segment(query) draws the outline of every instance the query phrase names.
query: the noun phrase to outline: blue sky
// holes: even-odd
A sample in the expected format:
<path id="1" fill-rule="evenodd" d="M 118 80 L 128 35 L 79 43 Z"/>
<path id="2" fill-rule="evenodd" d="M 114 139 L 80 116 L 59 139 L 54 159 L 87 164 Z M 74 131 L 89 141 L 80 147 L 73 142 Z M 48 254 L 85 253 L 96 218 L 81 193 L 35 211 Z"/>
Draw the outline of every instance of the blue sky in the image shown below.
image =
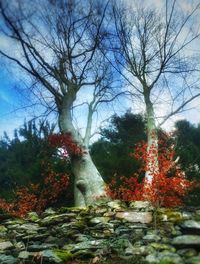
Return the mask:
<path id="1" fill-rule="evenodd" d="M 25 119 L 30 120 L 34 115 L 31 109 L 27 108 L 22 108 L 25 104 L 23 96 L 20 96 L 18 92 L 15 88 L 15 85 L 20 85 L 20 83 L 16 81 L 12 75 L 8 73 L 5 70 L 0 72 L 0 137 L 2 137 L 5 130 L 11 138 L 13 135 L 13 130 L 22 126 Z M 172 129 L 174 121 L 181 119 L 187 119 L 192 123 L 196 124 L 200 122 L 200 98 L 198 98 L 189 105 L 186 109 L 190 109 L 187 111 L 185 111 L 175 116 L 168 121 L 164 126 L 165 129 Z M 114 109 L 112 109 L 113 105 L 109 109 L 105 109 L 105 106 L 101 107 L 103 110 L 98 117 L 103 120 L 110 115 L 110 113 L 115 111 L 121 114 L 128 108 L 132 108 L 133 112 L 144 112 L 144 106 L 139 102 L 134 104 L 130 101 L 126 102 L 122 100 L 122 104 L 115 104 Z M 76 115 L 79 120 L 79 124 L 80 130 L 84 130 L 84 126 L 86 111 L 82 108 L 80 112 Z M 158 113 L 165 112 L 165 108 L 159 108 L 157 111 Z"/>
<path id="2" fill-rule="evenodd" d="M 9 76 L 9 75 L 4 72 L 6 71 L 1 71 L 0 76 L 0 135 L 2 135 L 4 130 L 8 132 L 10 134 L 14 127 L 19 125 L 21 121 L 17 114 L 15 110 L 16 109 L 18 108 L 18 104 L 16 100 L 17 95 L 14 89 L 12 81 Z"/>
<path id="3" fill-rule="evenodd" d="M 6 70 L 2 64 L 0 74 L 0 137 L 2 137 L 5 130 L 8 134 L 8 135 L 12 137 L 14 128 L 18 128 L 22 125 L 25 119 L 29 120 L 29 119 L 33 118 L 32 111 L 31 112 L 29 108 L 24 108 L 24 106 L 29 104 L 30 103 L 25 101 L 25 95 L 21 90 L 19 91 L 16 87 L 22 88 L 22 83 L 24 82 L 17 81 L 17 80 L 11 71 Z"/>
<path id="4" fill-rule="evenodd" d="M 4 131 L 6 131 L 10 137 L 13 135 L 13 130 L 18 127 L 22 125 L 25 119 L 28 120 L 34 117 L 33 111 L 29 108 L 23 108 L 24 106 L 30 104 L 23 97 L 23 92 L 21 96 L 15 88 L 15 85 L 23 89 L 23 83 L 19 80 L 25 78 L 25 74 L 15 69 L 8 72 L 2 63 L 1 56 L 0 58 L 0 137 L 2 136 Z M 200 98 L 198 98 L 185 108 L 191 110 L 180 113 L 182 114 L 177 115 L 167 122 L 163 127 L 167 129 L 171 129 L 175 120 L 182 119 L 187 119 L 193 123 L 200 123 Z M 129 101 L 125 102 L 123 99 L 121 104 L 115 104 L 114 110 L 112 105 L 109 109 L 104 106 L 102 111 L 98 117 L 103 120 L 115 111 L 122 115 L 125 109 L 132 108 L 133 112 L 143 112 L 144 110 L 143 104 L 139 101 L 138 103 Z M 13 44 L 6 41 L 7 40 L 0 35 L 0 46 L 6 47 L 8 49 L 12 49 Z M 80 129 L 84 129 L 85 116 L 85 112 L 81 110 L 78 114 L 79 119 L 80 123 Z M 161 114 L 166 112 L 166 106 L 159 105 L 156 109 L 156 113 Z M 158 6 L 163 3 L 161 0 L 151 0 L 151 2 Z M 185 0 L 181 3 L 185 3 L 185 9 L 189 9 L 188 1 Z M 37 108 L 35 113 L 40 114 L 40 108 Z M 13 65 L 9 62 L 6 67 Z M 200 42 L 198 39 L 198 45 Z M 87 94 L 84 95 L 87 97 Z"/>

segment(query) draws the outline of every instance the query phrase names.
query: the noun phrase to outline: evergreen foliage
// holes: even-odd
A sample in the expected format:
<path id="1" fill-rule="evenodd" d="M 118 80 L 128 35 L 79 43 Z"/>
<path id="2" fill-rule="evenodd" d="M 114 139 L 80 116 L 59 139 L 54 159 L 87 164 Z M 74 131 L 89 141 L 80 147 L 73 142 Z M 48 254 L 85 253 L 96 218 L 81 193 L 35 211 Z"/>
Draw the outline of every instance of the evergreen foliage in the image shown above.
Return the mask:
<path id="1" fill-rule="evenodd" d="M 196 126 L 190 123 L 190 122 L 186 120 L 182 120 L 175 123 L 176 130 L 175 135 L 177 140 L 176 147 L 176 151 L 177 155 L 180 159 L 180 163 L 182 167 L 186 174 L 186 177 L 190 180 L 194 180 L 198 182 L 200 182 L 200 123 Z M 199 205 L 200 194 L 199 189 L 200 188 L 195 188 L 197 189 L 192 190 L 189 196 L 188 198 L 187 196 L 186 202 L 193 205 Z"/>
<path id="2" fill-rule="evenodd" d="M 56 149 L 49 146 L 48 139 L 49 135 L 52 134 L 55 129 L 55 125 L 53 123 L 52 125 L 47 121 L 40 120 L 38 124 L 34 121 L 24 122 L 24 124 L 21 128 L 14 131 L 14 136 L 11 140 L 5 132 L 3 137 L 0 141 L 0 187 L 1 197 L 6 198 L 12 198 L 14 194 L 15 190 L 21 186 L 27 186 L 33 183 L 34 184 L 42 182 L 44 171 L 44 162 L 50 163 L 56 171 L 61 172 L 67 168 L 60 165 L 59 160 Z M 70 168 L 67 169 L 70 171 Z"/>
<path id="3" fill-rule="evenodd" d="M 138 114 L 136 115 L 132 114 L 129 110 L 123 116 L 114 115 L 111 119 L 110 125 L 106 128 L 101 130 L 101 138 L 91 146 L 91 154 L 93 159 L 99 170 L 103 176 L 105 181 L 109 182 L 113 176 L 119 177 L 120 176 L 131 176 L 132 172 L 137 170 L 139 166 L 139 162 L 131 157 L 130 154 L 133 150 L 134 147 L 137 142 L 146 139 L 145 126 L 143 116 Z"/>

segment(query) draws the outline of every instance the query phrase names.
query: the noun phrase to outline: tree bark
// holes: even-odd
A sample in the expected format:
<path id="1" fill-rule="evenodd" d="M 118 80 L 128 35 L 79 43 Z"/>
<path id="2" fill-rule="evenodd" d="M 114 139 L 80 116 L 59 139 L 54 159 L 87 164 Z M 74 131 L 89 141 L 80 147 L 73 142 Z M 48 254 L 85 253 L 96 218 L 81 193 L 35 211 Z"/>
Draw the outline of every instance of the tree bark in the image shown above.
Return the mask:
<path id="1" fill-rule="evenodd" d="M 145 180 L 147 184 L 151 184 L 153 179 L 152 169 L 154 172 L 158 172 L 159 171 L 158 156 L 158 138 L 155 120 L 154 110 L 153 105 L 150 98 L 150 93 L 144 93 L 145 103 L 146 107 L 147 129 L 147 157 L 148 159 L 147 169 L 145 173 Z M 154 154 L 155 155 L 151 155 L 152 153 L 149 153 L 153 150 L 154 150 Z M 149 156 L 151 156 L 151 159 Z"/>
<path id="2" fill-rule="evenodd" d="M 75 129 L 72 122 L 71 109 L 72 104 L 75 98 L 75 94 L 69 94 L 63 98 L 62 106 L 60 107 L 59 116 L 59 124 L 61 133 L 70 133 L 73 140 L 80 147 L 84 150 L 84 155 L 79 157 L 72 155 L 74 154 L 69 153 L 71 160 L 72 171 L 75 177 L 74 184 L 74 198 L 75 206 L 83 207 L 93 203 L 99 196 L 105 196 L 104 182 L 101 176 L 93 162 L 90 155 L 88 148 L 84 144 L 83 140 L 81 136 Z"/>
<path id="3" fill-rule="evenodd" d="M 91 204 L 99 197 L 105 195 L 104 184 L 103 180 L 98 171 L 92 160 L 88 150 L 86 151 L 88 152 L 81 157 L 73 159 L 72 161 L 72 170 L 75 177 L 74 195 L 75 203 L 76 206 L 83 206 Z"/>

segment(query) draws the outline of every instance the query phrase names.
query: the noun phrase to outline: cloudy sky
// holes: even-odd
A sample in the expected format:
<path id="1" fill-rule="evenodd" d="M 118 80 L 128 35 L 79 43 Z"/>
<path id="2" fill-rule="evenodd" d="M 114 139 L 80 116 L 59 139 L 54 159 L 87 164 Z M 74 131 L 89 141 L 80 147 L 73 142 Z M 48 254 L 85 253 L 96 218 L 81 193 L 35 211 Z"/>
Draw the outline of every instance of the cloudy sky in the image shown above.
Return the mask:
<path id="1" fill-rule="evenodd" d="M 0 138 L 5 130 L 11 137 L 14 129 L 22 125 L 24 120 L 28 120 L 34 117 L 34 115 L 40 114 L 41 108 L 36 106 L 33 108 L 29 107 L 33 102 L 29 95 L 23 92 L 24 87 L 24 83 L 27 83 L 27 79 L 24 73 L 13 67 L 11 63 L 6 63 L 4 59 L 0 56 Z M 172 128 L 175 121 L 181 119 L 186 119 L 195 124 L 200 123 L 200 97 L 190 103 L 185 109 L 186 110 L 168 120 L 163 127 L 169 130 Z M 110 113 L 115 111 L 121 115 L 127 108 L 131 108 L 134 113 L 143 112 L 144 110 L 144 106 L 141 101 L 134 101 L 134 103 L 130 101 L 121 100 L 108 108 L 104 106 L 96 117 L 100 120 L 106 119 Z M 0 49 L 6 50 L 10 50 L 10 52 L 16 52 L 16 47 L 1 34 L 0 35 Z M 181 7 L 184 12 L 188 11 L 199 1 L 185 0 L 177 0 L 177 4 Z M 164 116 L 169 110 L 165 104 L 158 103 L 155 108 L 156 114 L 158 116 Z M 85 119 L 86 111 L 81 110 L 76 117 L 78 119 L 80 130 L 84 130 Z M 151 6 L 155 6 L 161 9 L 166 0 L 146 0 L 142 2 Z M 199 38 L 188 52 L 189 53 L 200 51 L 200 42 Z M 87 100 L 88 95 L 86 91 L 81 97 L 82 99 Z M 129 4 L 134 2 L 130 0 L 123 0 Z M 100 123 L 95 122 L 95 127 Z M 200 15 L 199 17 L 199 26 L 200 24 Z"/>

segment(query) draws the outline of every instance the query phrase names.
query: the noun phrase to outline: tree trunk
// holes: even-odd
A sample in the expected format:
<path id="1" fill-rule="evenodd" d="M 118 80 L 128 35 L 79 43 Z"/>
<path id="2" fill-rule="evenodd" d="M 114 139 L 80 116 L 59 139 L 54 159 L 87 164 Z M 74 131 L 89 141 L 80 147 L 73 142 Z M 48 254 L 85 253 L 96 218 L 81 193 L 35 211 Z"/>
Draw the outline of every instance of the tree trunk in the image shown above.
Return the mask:
<path id="1" fill-rule="evenodd" d="M 75 179 L 74 184 L 74 196 L 75 206 L 79 206 L 82 207 L 93 203 L 99 196 L 105 196 L 104 182 L 101 176 L 93 162 L 89 153 L 88 148 L 84 146 L 83 140 L 80 134 L 76 130 L 73 125 L 72 121 L 71 110 L 71 106 L 74 100 L 73 96 L 69 96 L 69 93 L 63 100 L 62 105 L 59 110 L 59 124 L 61 133 L 70 133 L 73 140 L 80 147 L 84 150 L 83 156 L 79 157 L 74 157 L 74 155 L 69 153 L 71 160 L 72 171 L 74 175 Z"/>
<path id="2" fill-rule="evenodd" d="M 153 179 L 152 169 L 154 172 L 158 172 L 159 171 L 158 156 L 158 138 L 156 126 L 155 121 L 154 110 L 153 105 L 150 99 L 150 93 L 149 95 L 148 93 L 144 95 L 145 99 L 146 108 L 147 128 L 147 151 L 148 155 L 147 156 L 148 160 L 147 169 L 145 173 L 145 180 L 147 184 L 151 184 Z M 153 149 L 154 153 L 154 154 L 150 153 Z M 151 159 L 149 156 L 151 155 Z"/>
<path id="3" fill-rule="evenodd" d="M 75 186 L 74 191 L 75 205 L 78 206 L 82 206 L 91 204 L 100 196 L 101 196 L 105 195 L 104 184 L 103 180 L 94 164 L 88 151 L 86 151 L 88 152 L 81 157 L 73 159 L 72 161 L 72 170 L 75 177 Z"/>

